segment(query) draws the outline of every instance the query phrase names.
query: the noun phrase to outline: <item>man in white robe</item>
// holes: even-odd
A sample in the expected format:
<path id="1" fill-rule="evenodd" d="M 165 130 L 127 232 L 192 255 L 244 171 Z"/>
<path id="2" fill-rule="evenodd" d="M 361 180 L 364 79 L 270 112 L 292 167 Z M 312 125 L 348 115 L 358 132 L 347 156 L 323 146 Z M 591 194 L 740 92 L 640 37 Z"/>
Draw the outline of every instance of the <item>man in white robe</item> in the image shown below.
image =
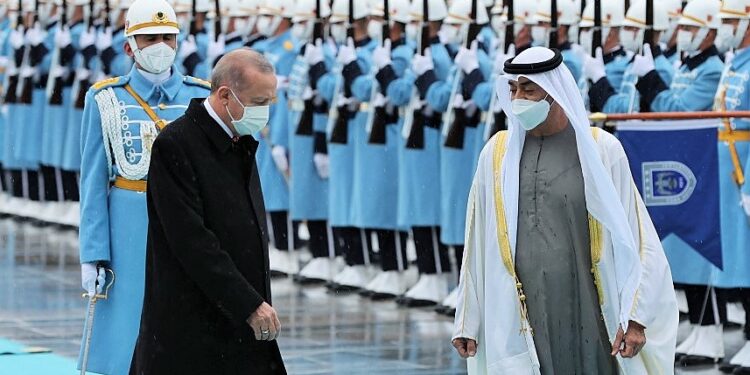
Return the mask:
<path id="1" fill-rule="evenodd" d="M 509 130 L 493 137 L 482 152 L 470 194 L 467 210 L 466 247 L 460 281 L 453 344 L 462 357 L 468 357 L 469 374 L 547 374 L 556 365 L 547 352 L 551 342 L 566 342 L 557 337 L 549 342 L 535 343 L 534 319 L 530 319 L 528 305 L 541 303 L 524 294 L 523 275 L 517 273 L 516 252 L 520 234 L 519 199 L 527 192 L 520 192 L 522 155 L 527 136 L 553 136 L 572 128 L 575 132 L 575 146 L 580 162 L 590 245 L 591 275 L 587 275 L 595 285 L 600 314 L 619 374 L 673 374 L 674 353 L 679 318 L 670 270 L 654 227 L 632 179 L 626 155 L 618 140 L 610 134 L 590 126 L 585 108 L 572 75 L 562 63 L 559 51 L 534 46 L 505 64 L 505 75 L 498 78 L 497 91 L 499 102 L 508 116 Z M 581 339 L 581 345 L 595 345 Z M 552 348 L 552 352 L 561 352 L 560 348 Z M 596 321 L 580 323 L 596 325 Z"/>

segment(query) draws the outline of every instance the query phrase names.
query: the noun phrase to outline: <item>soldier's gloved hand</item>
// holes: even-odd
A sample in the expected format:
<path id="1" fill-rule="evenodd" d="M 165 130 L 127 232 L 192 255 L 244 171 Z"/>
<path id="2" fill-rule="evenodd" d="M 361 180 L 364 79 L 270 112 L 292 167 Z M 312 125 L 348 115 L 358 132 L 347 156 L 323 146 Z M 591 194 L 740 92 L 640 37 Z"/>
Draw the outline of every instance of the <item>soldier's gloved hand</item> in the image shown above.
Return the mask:
<path id="1" fill-rule="evenodd" d="M 347 43 L 341 46 L 338 53 L 337 58 L 337 62 L 345 66 L 352 62 L 356 60 L 357 57 L 353 39 L 348 37 Z"/>
<path id="2" fill-rule="evenodd" d="M 643 53 L 635 56 L 632 65 L 632 70 L 635 75 L 640 78 L 644 76 L 655 69 L 655 62 L 652 53 L 650 45 L 648 43 L 643 46 Z"/>
<path id="3" fill-rule="evenodd" d="M 65 26 L 55 34 L 55 38 L 54 39 L 56 48 L 62 49 L 68 47 L 72 42 L 72 38 L 68 27 Z"/>
<path id="4" fill-rule="evenodd" d="M 313 66 L 323 61 L 324 59 L 323 43 L 321 39 L 316 39 L 315 43 L 308 43 L 305 48 L 304 59 L 308 65 Z"/>
<path id="5" fill-rule="evenodd" d="M 378 45 L 373 51 L 372 58 L 373 62 L 378 69 L 382 69 L 387 66 L 391 64 L 391 40 L 386 38 L 382 45 Z"/>
<path id="6" fill-rule="evenodd" d="M 178 52 L 180 59 L 184 59 L 192 54 L 197 52 L 197 44 L 195 40 L 194 36 L 190 35 L 179 45 Z"/>
<path id="7" fill-rule="evenodd" d="M 329 155 L 320 153 L 315 153 L 313 159 L 318 175 L 323 179 L 329 178 Z"/>
<path id="8" fill-rule="evenodd" d="M 220 56 L 225 53 L 225 37 L 222 33 L 217 40 L 214 38 L 210 38 L 207 51 L 207 61 L 211 64 Z"/>
<path id="9" fill-rule="evenodd" d="M 75 79 L 78 81 L 83 81 L 87 79 L 88 79 L 91 74 L 91 73 L 88 69 L 82 68 L 80 68 L 75 71 Z"/>
<path id="10" fill-rule="evenodd" d="M 583 66 L 583 72 L 585 77 L 595 83 L 599 81 L 602 78 L 606 76 L 605 65 L 603 59 L 603 54 L 601 48 L 597 48 L 595 54 L 595 58 L 587 55 L 586 56 Z"/>
<path id="11" fill-rule="evenodd" d="M 750 220 L 750 195 L 742 193 L 742 205 L 746 214 Z"/>
<path id="12" fill-rule="evenodd" d="M 276 145 L 272 149 L 272 156 L 275 164 L 278 169 L 282 172 L 287 172 L 289 169 L 289 165 L 286 150 L 283 146 Z"/>
<path id="13" fill-rule="evenodd" d="M 454 63 L 466 74 L 468 74 L 479 68 L 477 51 L 478 45 L 478 41 L 474 40 L 471 44 L 470 48 L 461 47 L 454 60 Z"/>
<path id="14" fill-rule="evenodd" d="M 93 28 L 89 28 L 80 34 L 79 41 L 79 49 L 82 50 L 86 48 L 95 44 L 96 40 L 96 32 Z"/>
<path id="15" fill-rule="evenodd" d="M 47 35 L 46 31 L 42 29 L 41 25 L 39 23 L 35 23 L 34 27 L 33 27 L 26 33 L 26 37 L 28 41 L 31 46 L 37 46 L 44 42 Z"/>
<path id="16" fill-rule="evenodd" d="M 504 70 L 504 65 L 506 61 L 515 57 L 515 45 L 511 44 L 508 49 L 505 53 L 498 52 L 495 57 L 493 65 L 493 72 L 496 74 L 503 74 Z"/>
<path id="17" fill-rule="evenodd" d="M 96 47 L 99 52 L 103 51 L 111 47 L 112 47 L 113 41 L 112 30 L 110 26 L 104 30 L 100 32 L 97 37 L 96 43 Z"/>
<path id="18" fill-rule="evenodd" d="M 19 49 L 23 47 L 25 43 L 24 33 L 25 32 L 14 29 L 11 33 L 9 37 L 9 42 L 13 49 Z"/>
<path id="19" fill-rule="evenodd" d="M 53 65 L 50 69 L 49 78 L 54 78 L 63 77 L 68 71 L 66 67 L 58 65 Z"/>
<path id="20" fill-rule="evenodd" d="M 412 62 L 412 70 L 417 76 L 421 76 L 428 71 L 434 69 L 434 65 L 432 57 L 430 48 L 427 48 L 423 56 L 419 54 L 414 55 Z"/>
<path id="21" fill-rule="evenodd" d="M 91 296 L 102 293 L 105 284 L 106 274 L 105 270 L 94 263 L 83 263 L 81 266 L 82 284 L 82 288 Z"/>

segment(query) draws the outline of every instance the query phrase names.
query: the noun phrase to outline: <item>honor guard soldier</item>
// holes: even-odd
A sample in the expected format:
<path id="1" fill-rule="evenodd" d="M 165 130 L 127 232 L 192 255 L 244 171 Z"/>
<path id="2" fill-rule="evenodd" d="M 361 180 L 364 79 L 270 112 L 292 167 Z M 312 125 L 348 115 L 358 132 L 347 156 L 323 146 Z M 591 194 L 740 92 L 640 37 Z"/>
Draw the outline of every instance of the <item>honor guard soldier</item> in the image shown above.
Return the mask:
<path id="1" fill-rule="evenodd" d="M 745 119 L 724 120 L 718 136 L 721 242 L 724 267 L 717 280 L 717 286 L 725 288 L 741 288 L 738 293 L 747 317 L 750 312 L 750 274 L 750 255 L 747 250 L 750 246 L 750 184 L 747 180 L 750 175 L 750 123 Z M 750 99 L 745 92 L 750 81 L 750 14 L 750 0 L 725 0 L 718 15 L 723 24 L 718 28 L 717 37 L 722 45 L 737 52 L 733 57 L 725 59 L 725 69 L 717 93 L 713 109 L 717 111 L 750 110 Z M 747 318 L 744 329 L 744 344 L 741 350 L 719 368 L 725 372 L 734 371 L 735 374 L 750 374 L 750 326 Z"/>
<path id="2" fill-rule="evenodd" d="M 594 41 L 595 18 L 594 14 L 595 10 L 595 2 L 589 2 L 584 10 L 579 24 L 580 30 L 580 38 L 579 43 L 582 48 L 580 53 L 583 59 L 582 80 L 579 85 L 587 88 L 589 82 L 597 82 L 605 75 L 613 87 L 620 87 L 625 70 L 629 64 L 630 58 L 620 43 L 619 36 L 619 31 L 624 19 L 623 3 L 616 1 L 601 1 L 601 41 Z M 582 90 L 585 103 L 588 99 L 588 90 Z M 594 42 L 601 48 L 601 52 L 595 51 L 593 47 Z M 593 51 L 596 57 L 591 57 Z"/>
<path id="3" fill-rule="evenodd" d="M 638 80 L 636 87 L 640 95 L 640 111 L 645 112 L 682 112 L 705 111 L 712 109 L 724 66 L 717 49 L 714 44 L 717 31 L 721 23 L 718 15 L 721 3 L 715 0 L 693 1 L 685 7 L 680 18 L 677 39 L 678 49 L 687 54 L 681 66 L 675 73 L 671 85 L 667 85 L 653 68 Z M 662 241 L 673 272 L 675 283 L 685 284 L 691 328 L 691 333 L 676 349 L 681 364 L 686 366 L 712 363 L 725 356 L 722 325 L 726 320 L 726 291 L 701 284 L 710 279 L 710 266 L 698 263 L 686 262 L 683 254 L 693 250 L 685 242 L 678 240 L 676 236 L 668 236 Z M 715 298 L 718 311 L 715 311 L 713 303 L 705 304 L 706 298 Z"/>
<path id="4" fill-rule="evenodd" d="M 627 14 L 620 32 L 620 39 L 623 46 L 628 52 L 636 54 L 625 71 L 620 88 L 612 87 L 607 76 L 603 77 L 591 86 L 588 93 L 591 112 L 618 113 L 627 113 L 640 112 L 640 96 L 636 90 L 635 85 L 640 77 L 655 69 L 665 84 L 670 85 L 674 72 L 674 67 L 662 53 L 658 41 L 661 33 L 668 30 L 668 13 L 663 3 L 655 1 L 653 12 L 653 25 L 647 25 L 646 18 L 646 0 L 640 0 L 633 3 Z M 644 40 L 646 28 L 651 28 L 653 38 L 649 40 Z"/>
<path id="5" fill-rule="evenodd" d="M 7 4 L 3 4 L 0 8 L 0 77 L 5 83 L 5 75 L 9 66 L 9 60 L 5 53 L 7 46 L 8 37 L 12 28 L 11 19 Z M 0 115 L 0 214 L 5 215 L 10 213 L 9 209 L 11 204 L 11 199 L 9 195 L 10 191 L 6 179 L 6 173 L 3 164 L 3 151 L 5 147 L 4 142 L 4 134 L 6 125 L 4 117 Z"/>
<path id="6" fill-rule="evenodd" d="M 336 256 L 328 224 L 328 204 L 329 200 L 326 138 L 325 134 L 328 117 L 328 107 L 317 91 L 317 80 L 334 65 L 335 53 L 329 45 L 323 42 L 324 23 L 331 14 L 331 9 L 326 1 L 316 0 L 297 1 L 294 12 L 292 34 L 300 43 L 304 43 L 289 75 L 289 86 L 287 91 L 289 114 L 289 160 L 291 173 L 290 180 L 290 216 L 293 221 L 306 221 L 310 235 L 309 247 L 312 257 L 311 261 L 301 269 L 298 280 L 303 283 L 332 282 L 342 267 Z"/>
<path id="7" fill-rule="evenodd" d="M 184 74 L 191 76 L 206 75 L 211 71 L 206 71 L 205 66 L 201 66 L 207 59 L 207 52 L 210 41 L 213 37 L 212 26 L 208 18 L 208 13 L 214 9 L 210 0 L 194 0 L 192 2 L 187 0 L 185 5 L 190 6 L 190 21 L 188 31 L 184 39 L 179 43 L 178 60 L 183 69 Z M 183 6 L 181 0 L 181 11 Z"/>
<path id="8" fill-rule="evenodd" d="M 669 15 L 669 27 L 666 32 L 662 33 L 661 43 L 664 47 L 664 55 L 670 62 L 673 66 L 678 67 L 681 63 L 680 57 L 677 48 L 677 42 L 676 38 L 677 34 L 677 24 L 681 16 L 683 4 L 681 0 L 666 0 L 664 3 Z"/>
<path id="9" fill-rule="evenodd" d="M 556 5 L 557 13 L 557 30 L 552 30 L 551 0 L 542 0 L 538 5 L 534 18 L 536 25 L 532 27 L 532 36 L 534 45 L 555 48 L 559 49 L 563 55 L 564 63 L 572 73 L 577 82 L 580 78 L 583 61 L 580 56 L 572 48 L 573 44 L 569 41 L 571 37 L 578 29 L 573 27 L 580 21 L 579 6 L 575 0 L 558 0 Z M 549 40 L 553 34 L 557 36 L 556 42 Z"/>
<path id="10" fill-rule="evenodd" d="M 86 96 L 81 137 L 81 203 L 80 254 L 83 287 L 90 296 L 103 293 L 104 285 L 111 285 L 107 300 L 99 300 L 95 316 L 87 318 L 86 325 L 94 329 L 83 339 L 90 352 L 82 351 L 81 358 L 88 356 L 88 370 L 108 374 L 127 374 L 139 329 L 144 286 L 147 229 L 146 190 L 151 147 L 160 130 L 183 114 L 191 98 L 208 96 L 209 83 L 182 74 L 174 63 L 180 26 L 172 7 L 163 0 L 136 0 L 128 10 L 125 26 L 125 52 L 136 61 L 128 75 L 112 78 L 93 84 Z M 113 274 L 117 280 L 112 284 Z"/>
<path id="11" fill-rule="evenodd" d="M 293 224 L 289 216 L 289 185 L 290 171 L 288 158 L 290 125 L 289 120 L 287 98 L 288 77 L 299 51 L 299 43 L 292 35 L 291 29 L 292 25 L 291 19 L 294 15 L 294 0 L 266 0 L 260 6 L 258 19 L 256 23 L 258 31 L 267 38 L 254 44 L 253 49 L 264 54 L 269 61 L 274 65 L 277 77 L 277 101 L 271 108 L 269 124 L 266 130 L 256 136 L 260 143 L 256 155 L 261 181 L 263 187 L 265 208 L 269 216 L 272 247 L 269 253 L 271 270 L 276 273 L 286 275 L 299 273 L 298 259 L 292 251 L 300 247 L 300 243 L 297 233 L 298 222 Z"/>

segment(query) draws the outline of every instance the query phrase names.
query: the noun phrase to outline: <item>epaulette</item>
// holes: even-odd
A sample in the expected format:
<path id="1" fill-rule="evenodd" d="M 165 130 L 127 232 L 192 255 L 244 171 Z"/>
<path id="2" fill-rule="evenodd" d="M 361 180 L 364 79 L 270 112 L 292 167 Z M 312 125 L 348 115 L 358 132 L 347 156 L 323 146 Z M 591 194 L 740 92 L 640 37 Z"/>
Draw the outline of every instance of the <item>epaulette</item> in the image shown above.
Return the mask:
<path id="1" fill-rule="evenodd" d="M 112 87 L 123 86 L 128 83 L 129 79 L 125 76 L 120 76 L 118 77 L 114 77 L 102 80 L 93 84 L 91 87 L 92 90 L 97 92 L 107 88 Z"/>
<path id="2" fill-rule="evenodd" d="M 208 90 L 212 89 L 211 88 L 211 83 L 205 80 L 190 76 L 185 76 L 184 81 L 184 83 L 189 85 L 202 87 Z"/>

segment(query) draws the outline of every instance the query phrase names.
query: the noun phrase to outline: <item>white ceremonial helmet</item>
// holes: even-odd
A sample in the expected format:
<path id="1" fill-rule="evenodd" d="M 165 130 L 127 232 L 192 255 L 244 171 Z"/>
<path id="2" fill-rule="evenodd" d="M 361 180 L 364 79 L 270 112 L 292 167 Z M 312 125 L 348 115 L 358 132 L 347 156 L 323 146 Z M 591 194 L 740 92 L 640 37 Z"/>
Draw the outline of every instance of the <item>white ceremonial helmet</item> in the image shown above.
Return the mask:
<path id="1" fill-rule="evenodd" d="M 514 19 L 513 21 L 517 26 L 522 25 L 532 25 L 536 24 L 535 15 L 537 11 L 538 3 L 535 1 L 514 1 Z M 516 33 L 519 32 L 517 28 Z"/>
<path id="2" fill-rule="evenodd" d="M 391 22 L 397 22 L 405 24 L 408 24 L 411 20 L 409 13 L 410 11 L 410 2 L 407 0 L 389 0 L 389 14 Z M 370 15 L 383 17 L 385 9 L 383 0 L 372 0 L 370 7 Z"/>
<path id="3" fill-rule="evenodd" d="M 196 3 L 196 12 L 199 13 L 206 13 L 211 12 L 215 10 L 215 6 L 211 0 L 197 0 Z M 191 6 L 192 8 L 192 3 Z"/>
<path id="4" fill-rule="evenodd" d="M 443 21 L 448 15 L 448 9 L 445 2 L 442 0 L 428 0 L 428 15 L 429 17 L 428 21 Z M 411 5 L 410 12 L 411 22 L 422 22 L 424 17 L 423 6 L 423 1 L 419 0 L 414 0 Z"/>
<path id="5" fill-rule="evenodd" d="M 125 27 L 125 36 L 128 37 L 139 35 L 169 34 L 179 34 L 180 30 L 174 9 L 164 0 L 135 0 L 129 8 L 126 18 Z"/>
<path id="6" fill-rule="evenodd" d="M 646 0 L 638 0 L 629 9 L 623 22 L 622 26 L 637 28 L 636 32 L 622 28 L 620 30 L 620 41 L 624 48 L 635 53 L 639 52 L 645 42 L 652 43 L 652 41 L 644 41 L 645 35 L 645 30 L 647 29 L 646 14 Z M 664 31 L 669 29 L 669 17 L 667 9 L 663 2 L 654 2 L 653 15 L 653 31 Z"/>
<path id="7" fill-rule="evenodd" d="M 721 24 L 719 17 L 719 11 L 721 7 L 720 1 L 716 0 L 702 0 L 690 2 L 686 5 L 678 22 L 679 26 L 688 26 L 697 27 L 698 31 L 694 33 L 683 29 L 678 30 L 677 37 L 677 44 L 678 50 L 686 52 L 691 56 L 700 52 L 699 47 L 703 42 L 711 29 L 718 29 Z"/>
<path id="8" fill-rule="evenodd" d="M 601 12 L 602 28 L 616 27 L 620 27 L 624 19 L 624 4 L 619 1 L 601 1 Z M 594 27 L 594 2 L 589 2 L 584 9 L 579 26 L 583 28 L 589 28 Z"/>
<path id="9" fill-rule="evenodd" d="M 314 22 L 316 18 L 316 0 L 297 0 L 294 11 L 292 31 L 293 36 L 298 39 L 308 41 L 312 39 L 314 26 Z M 328 18 L 332 13 L 327 1 L 320 1 L 321 7 L 320 14 L 323 19 Z"/>
<path id="10" fill-rule="evenodd" d="M 263 0 L 258 8 L 258 17 L 256 24 L 259 33 L 267 37 L 274 35 L 278 29 L 283 19 L 290 19 L 294 16 L 295 0 Z"/>
<path id="11" fill-rule="evenodd" d="M 330 23 L 335 23 L 348 22 L 349 16 L 349 0 L 334 0 L 332 6 L 332 14 L 330 18 Z M 352 2 L 354 7 L 353 12 L 353 16 L 354 20 L 357 20 L 365 18 L 370 15 L 369 5 L 366 0 L 355 0 Z"/>
<path id="12" fill-rule="evenodd" d="M 580 8 L 574 0 L 557 0 L 558 25 L 574 25 L 578 23 L 580 18 L 579 11 Z M 549 23 L 551 22 L 551 0 L 541 0 L 538 5 L 534 17 L 536 23 L 542 22 Z"/>
<path id="13" fill-rule="evenodd" d="M 717 31 L 716 44 L 717 48 L 722 52 L 739 47 L 746 34 L 750 20 L 750 0 L 723 0 L 718 16 L 720 20 L 739 20 L 736 29 L 732 23 L 722 23 Z"/>
<path id="14" fill-rule="evenodd" d="M 472 0 L 454 0 L 449 9 L 446 17 L 443 22 L 448 24 L 463 25 L 467 25 L 473 22 L 471 15 Z M 485 7 L 477 6 L 476 13 L 476 23 L 481 25 L 486 24 L 490 21 Z"/>

